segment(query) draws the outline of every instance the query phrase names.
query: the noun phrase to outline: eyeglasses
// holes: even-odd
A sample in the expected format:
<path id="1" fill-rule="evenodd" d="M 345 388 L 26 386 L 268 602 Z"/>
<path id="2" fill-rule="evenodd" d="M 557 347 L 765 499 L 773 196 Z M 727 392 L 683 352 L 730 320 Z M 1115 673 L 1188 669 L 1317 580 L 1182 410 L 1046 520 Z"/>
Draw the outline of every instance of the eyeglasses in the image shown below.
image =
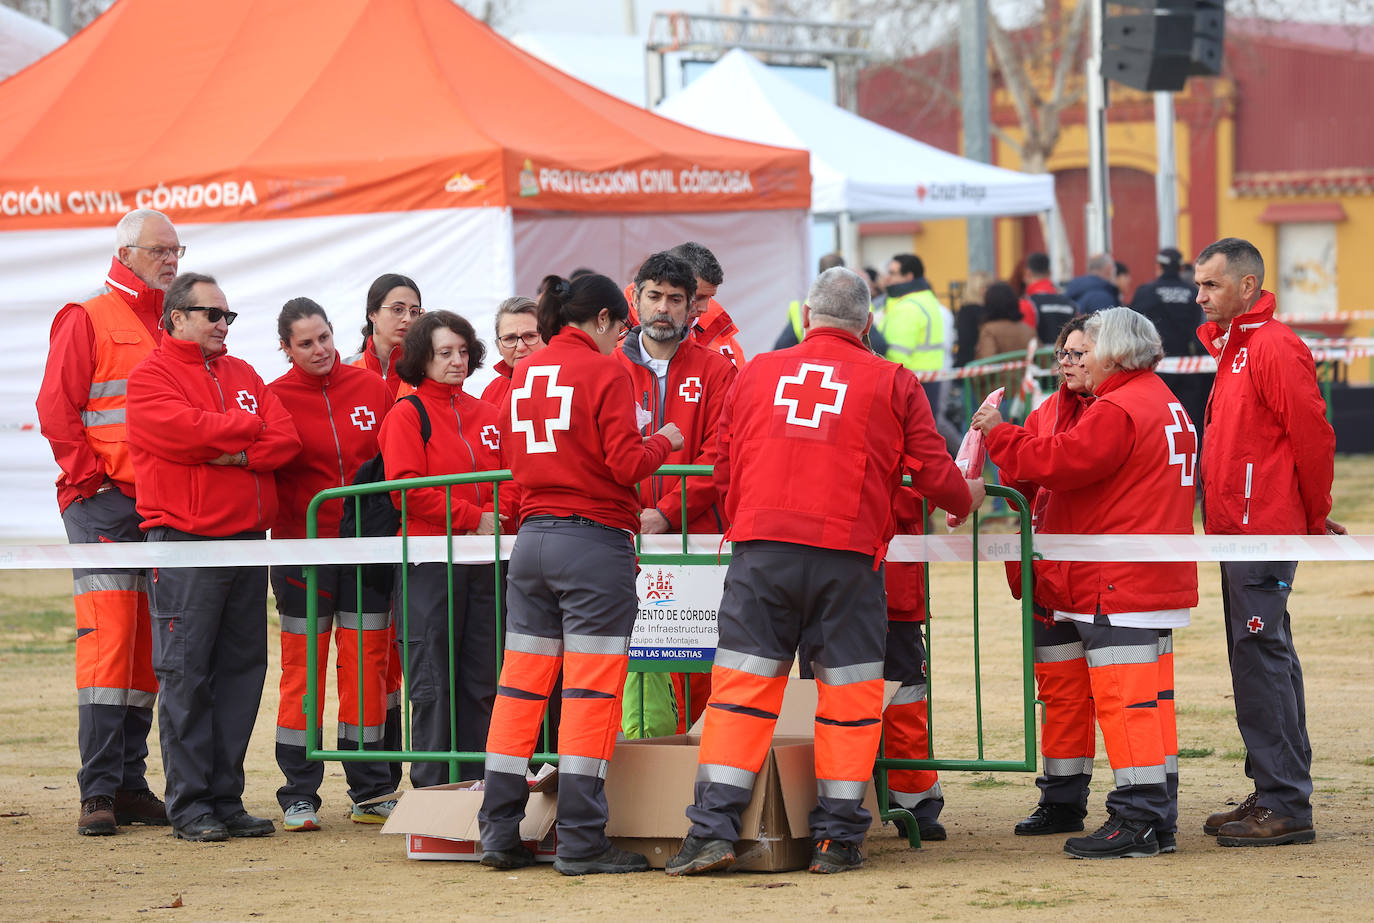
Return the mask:
<path id="1" fill-rule="evenodd" d="M 424 309 L 418 305 L 412 306 L 399 302 L 388 305 L 381 306 L 390 311 L 393 316 L 398 319 L 402 319 L 408 315 L 412 320 L 417 319 L 423 315 Z"/>
<path id="2" fill-rule="evenodd" d="M 1079 350 L 1074 350 L 1062 349 L 1055 352 L 1055 357 L 1061 365 L 1076 365 L 1080 363 L 1087 351 Z"/>
<path id="3" fill-rule="evenodd" d="M 184 256 L 186 249 L 185 245 L 170 248 L 158 246 L 153 247 L 140 245 L 126 245 L 131 248 L 147 250 L 155 261 L 162 262 L 173 256 L 178 259 Z"/>
<path id="4" fill-rule="evenodd" d="M 191 306 L 179 309 L 185 312 L 206 311 L 208 320 L 212 323 L 218 323 L 222 318 L 227 325 L 232 325 L 238 315 L 237 312 L 231 311 L 217 307 L 201 306 Z"/>
<path id="5" fill-rule="evenodd" d="M 497 341 L 502 347 L 509 348 L 514 348 L 518 343 L 522 343 L 526 346 L 533 346 L 540 341 L 541 337 L 537 332 L 529 332 L 522 334 L 509 334 L 496 337 Z"/>

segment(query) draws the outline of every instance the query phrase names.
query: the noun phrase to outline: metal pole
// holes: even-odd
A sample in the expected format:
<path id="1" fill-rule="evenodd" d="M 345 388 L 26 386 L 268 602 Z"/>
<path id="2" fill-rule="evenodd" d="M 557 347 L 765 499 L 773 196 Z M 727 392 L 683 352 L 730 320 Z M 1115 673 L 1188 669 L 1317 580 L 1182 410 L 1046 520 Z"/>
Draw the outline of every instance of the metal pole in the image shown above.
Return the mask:
<path id="1" fill-rule="evenodd" d="M 986 0 L 960 0 L 960 25 L 959 30 L 961 101 L 965 157 L 984 163 L 991 161 L 991 143 L 989 101 L 990 92 L 987 65 L 988 33 Z M 967 220 L 968 271 L 980 270 L 995 273 L 993 219 L 989 217 L 972 217 Z"/>
<path id="2" fill-rule="evenodd" d="M 50 25 L 67 36 L 73 35 L 72 4 L 71 0 L 49 0 Z"/>
<path id="3" fill-rule="evenodd" d="M 1088 256 L 1111 251 L 1110 204 L 1105 135 L 1107 96 L 1106 82 L 1101 75 L 1103 0 L 1085 0 L 1090 3 L 1090 39 L 1089 56 L 1085 64 L 1087 92 L 1086 120 L 1089 143 L 1089 197 L 1086 209 L 1086 240 Z"/>
<path id="4" fill-rule="evenodd" d="M 1153 97 L 1156 137 L 1157 167 L 1155 178 L 1156 201 L 1158 220 L 1158 247 L 1177 247 L 1178 234 L 1177 167 L 1175 157 L 1175 115 L 1173 94 L 1169 92 L 1154 92 Z"/>

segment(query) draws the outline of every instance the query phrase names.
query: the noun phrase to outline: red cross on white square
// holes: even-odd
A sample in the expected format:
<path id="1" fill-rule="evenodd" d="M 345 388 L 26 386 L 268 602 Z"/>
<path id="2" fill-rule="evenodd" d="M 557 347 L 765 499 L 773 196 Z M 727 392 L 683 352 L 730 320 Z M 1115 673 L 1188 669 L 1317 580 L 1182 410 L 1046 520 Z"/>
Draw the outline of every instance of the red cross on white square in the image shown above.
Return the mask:
<path id="1" fill-rule="evenodd" d="M 369 408 L 364 405 L 359 405 L 352 409 L 350 419 L 353 424 L 362 431 L 369 431 L 374 427 L 376 420 L 376 416 Z"/>
<path id="2" fill-rule="evenodd" d="M 680 386 L 678 392 L 685 402 L 690 403 L 699 403 L 702 392 L 701 378 L 694 376 L 685 379 Z"/>
<path id="3" fill-rule="evenodd" d="M 1264 626 L 1264 621 L 1257 616 L 1252 616 L 1250 620 L 1247 621 L 1246 625 L 1250 632 L 1251 633 L 1258 633 Z"/>
<path id="4" fill-rule="evenodd" d="M 499 450 L 500 446 L 498 428 L 492 424 L 488 424 L 482 427 L 480 435 L 481 441 L 483 445 L 493 450 Z"/>
<path id="5" fill-rule="evenodd" d="M 557 385 L 560 368 L 556 366 L 537 366 L 528 368 L 524 384 L 511 392 L 511 432 L 525 434 L 527 454 L 550 453 L 556 451 L 555 432 L 570 430 L 571 402 L 574 391 L 573 387 Z"/>
<path id="6" fill-rule="evenodd" d="M 240 408 L 249 413 L 257 413 L 257 399 L 253 394 L 245 389 L 240 389 L 236 395 L 236 403 Z"/>
<path id="7" fill-rule="evenodd" d="M 802 363 L 796 374 L 779 378 L 774 405 L 788 408 L 786 423 L 819 429 L 823 413 L 840 414 L 847 390 L 847 384 L 832 380 L 834 367 L 808 363 Z"/>
<path id="8" fill-rule="evenodd" d="M 1169 449 L 1168 464 L 1180 466 L 1181 486 L 1193 486 L 1195 481 L 1195 472 L 1197 443 L 1196 430 L 1180 403 L 1174 401 L 1168 405 L 1174 422 L 1164 427 Z"/>

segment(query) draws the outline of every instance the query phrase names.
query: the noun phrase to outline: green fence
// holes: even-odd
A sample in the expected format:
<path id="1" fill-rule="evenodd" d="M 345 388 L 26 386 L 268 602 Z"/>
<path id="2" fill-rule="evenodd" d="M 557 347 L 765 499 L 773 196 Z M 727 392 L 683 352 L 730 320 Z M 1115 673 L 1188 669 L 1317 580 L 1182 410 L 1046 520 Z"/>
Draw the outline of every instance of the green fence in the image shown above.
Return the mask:
<path id="1" fill-rule="evenodd" d="M 922 759 L 878 758 L 877 766 L 878 791 L 883 820 L 904 820 L 912 846 L 919 846 L 917 827 L 909 812 L 889 805 L 887 774 L 892 769 L 928 769 L 952 771 L 1036 772 L 1031 584 L 1032 537 L 1026 500 L 1014 490 L 989 484 L 988 495 L 1006 500 L 1020 518 L 1021 600 L 1022 723 L 1024 734 L 1024 758 L 1020 760 L 989 759 L 986 755 L 982 683 L 977 544 L 981 518 L 976 512 L 972 518 L 974 556 L 971 585 L 976 754 L 958 758 L 935 758 L 935 661 L 930 617 L 925 624 L 928 667 L 927 687 L 930 757 Z M 307 587 L 307 690 L 302 704 L 306 716 L 307 756 L 308 760 L 438 762 L 449 763 L 451 780 L 458 780 L 460 763 L 485 761 L 485 753 L 457 751 L 415 751 L 411 746 L 407 668 L 402 744 L 400 750 L 364 749 L 360 739 L 356 749 L 330 749 L 314 744 L 321 739 L 316 706 L 324 692 L 318 686 L 318 571 L 314 565 L 305 567 Z M 410 535 L 405 531 L 407 491 L 422 488 L 445 488 L 450 502 L 453 487 L 475 483 L 493 482 L 498 528 L 493 540 L 493 559 L 500 561 L 501 484 L 511 479 L 508 471 L 438 476 L 327 489 L 312 499 L 307 511 L 307 537 L 318 538 L 318 509 L 323 502 L 338 498 L 360 505 L 362 496 L 402 490 L 401 564 L 410 564 Z M 729 562 L 728 547 L 715 552 L 693 552 L 684 531 L 680 551 L 639 554 L 641 565 L 714 565 Z M 709 672 L 710 662 L 631 660 L 631 673 L 657 672 Z M 408 582 L 403 568 L 401 581 L 393 596 L 399 638 L 408 638 Z M 503 567 L 494 567 L 498 648 L 493 652 L 499 669 L 501 662 Z M 712 468 L 698 465 L 665 465 L 656 473 L 670 477 L 709 476 Z M 450 528 L 445 537 L 451 596 L 454 536 Z M 541 750 L 531 760 L 537 763 L 557 763 L 558 754 Z M 449 682 L 456 682 L 455 657 L 450 631 Z M 357 569 L 358 611 L 362 611 L 362 566 L 354 565 Z M 360 674 L 358 727 L 365 726 Z M 363 664 L 363 637 L 358 632 L 358 663 Z M 929 614 L 929 573 L 927 569 L 926 591 Z M 544 740 L 548 740 L 549 720 L 546 714 Z M 457 737 L 451 715 L 451 740 Z M 403 663 L 408 663 L 408 650 L 402 650 Z M 451 625 L 453 613 L 451 597 L 448 613 Z"/>

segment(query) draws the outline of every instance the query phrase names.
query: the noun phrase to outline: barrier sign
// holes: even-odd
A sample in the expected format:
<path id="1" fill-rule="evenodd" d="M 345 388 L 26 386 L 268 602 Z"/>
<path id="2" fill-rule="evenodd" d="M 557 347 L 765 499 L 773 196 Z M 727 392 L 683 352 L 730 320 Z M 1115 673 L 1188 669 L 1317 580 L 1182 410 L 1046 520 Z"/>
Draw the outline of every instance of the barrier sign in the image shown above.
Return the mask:
<path id="1" fill-rule="evenodd" d="M 710 661 L 714 656 L 717 638 L 717 611 L 722 595 L 726 566 L 700 565 L 644 565 L 637 577 L 639 609 L 631 638 L 629 656 L 635 660 L 685 661 Z"/>

